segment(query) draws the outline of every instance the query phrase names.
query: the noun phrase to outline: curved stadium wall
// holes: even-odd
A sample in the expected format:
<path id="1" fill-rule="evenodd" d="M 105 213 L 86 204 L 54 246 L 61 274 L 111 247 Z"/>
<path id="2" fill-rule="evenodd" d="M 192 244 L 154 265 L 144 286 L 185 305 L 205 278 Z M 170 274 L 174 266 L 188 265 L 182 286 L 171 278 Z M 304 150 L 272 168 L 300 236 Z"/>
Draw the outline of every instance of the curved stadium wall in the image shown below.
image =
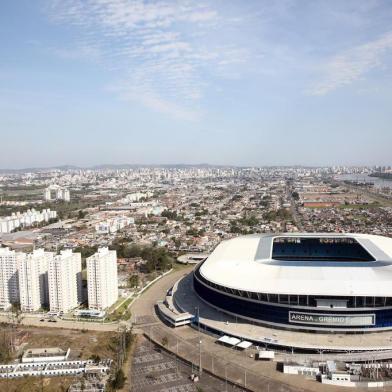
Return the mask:
<path id="1" fill-rule="evenodd" d="M 193 278 L 194 290 L 202 300 L 216 308 L 232 315 L 261 324 L 264 324 L 286 329 L 314 331 L 357 332 L 367 332 L 381 330 L 392 329 L 392 297 L 350 297 L 324 296 L 327 300 L 342 300 L 347 302 L 347 307 L 343 309 L 335 308 L 329 310 L 317 308 L 316 301 L 322 299 L 322 296 L 288 295 L 269 293 L 258 293 L 234 289 L 211 282 L 200 274 L 202 263 L 195 269 Z"/>

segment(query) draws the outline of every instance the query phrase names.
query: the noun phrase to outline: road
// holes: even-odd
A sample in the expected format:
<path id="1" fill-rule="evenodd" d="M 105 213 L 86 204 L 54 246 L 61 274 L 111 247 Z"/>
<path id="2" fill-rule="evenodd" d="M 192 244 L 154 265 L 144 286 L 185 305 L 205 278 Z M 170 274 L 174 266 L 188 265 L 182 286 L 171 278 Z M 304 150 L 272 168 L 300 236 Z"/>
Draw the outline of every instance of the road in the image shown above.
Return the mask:
<path id="1" fill-rule="evenodd" d="M 303 226 L 301 222 L 301 218 L 298 213 L 296 203 L 292 195 L 293 189 L 290 189 L 292 188 L 288 186 L 287 189 L 287 195 L 290 202 L 290 210 L 293 220 L 294 223 L 300 232 L 304 231 L 303 230 Z"/>
<path id="2" fill-rule="evenodd" d="M 314 380 L 307 380 L 304 376 L 288 375 L 276 371 L 276 362 L 255 361 L 250 355 L 250 351 L 241 352 L 216 344 L 216 338 L 207 334 L 201 333 L 195 329 L 187 326 L 174 329 L 161 322 L 155 313 L 154 306 L 156 301 L 164 299 L 166 291 L 180 278 L 193 269 L 193 265 L 181 270 L 176 271 L 164 277 L 150 288 L 139 298 L 131 306 L 134 328 L 138 329 L 156 343 L 160 345 L 164 345 L 167 349 L 181 358 L 193 364 L 194 369 L 198 369 L 201 361 L 203 370 L 222 378 L 226 375 L 228 380 L 240 386 L 246 386 L 250 390 L 264 392 L 270 391 L 293 392 L 327 391 L 336 392 L 342 389 L 331 386 L 327 387 Z"/>
<path id="3" fill-rule="evenodd" d="M 142 316 L 146 321 L 149 320 L 151 321 L 146 323 L 157 322 L 158 318 L 155 314 L 154 307 L 157 301 L 164 298 L 166 291 L 177 281 L 183 276 L 189 273 L 194 268 L 194 264 L 174 271 L 173 272 L 163 277 L 146 290 L 143 294 L 130 305 L 132 316 L 132 321 L 138 324 L 147 324 L 142 322 Z"/>

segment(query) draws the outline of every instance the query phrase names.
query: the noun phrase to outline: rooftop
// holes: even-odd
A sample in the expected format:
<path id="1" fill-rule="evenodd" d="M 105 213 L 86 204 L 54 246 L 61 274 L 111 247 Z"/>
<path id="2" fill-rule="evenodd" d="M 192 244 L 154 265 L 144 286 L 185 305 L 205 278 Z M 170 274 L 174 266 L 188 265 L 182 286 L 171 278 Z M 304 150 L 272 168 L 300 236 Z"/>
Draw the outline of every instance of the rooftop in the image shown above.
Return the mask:
<path id="1" fill-rule="evenodd" d="M 49 357 L 53 356 L 54 357 L 58 356 L 62 356 L 66 354 L 66 351 L 65 351 L 58 347 L 55 347 L 51 348 L 39 348 L 29 349 L 24 352 L 23 357 L 23 358 L 42 357 Z"/>
<path id="2" fill-rule="evenodd" d="M 283 234 L 249 235 L 221 242 L 200 268 L 200 273 L 210 281 L 230 288 L 265 293 L 307 295 L 351 296 L 392 296 L 392 238 L 361 234 L 328 234 L 290 233 Z"/>

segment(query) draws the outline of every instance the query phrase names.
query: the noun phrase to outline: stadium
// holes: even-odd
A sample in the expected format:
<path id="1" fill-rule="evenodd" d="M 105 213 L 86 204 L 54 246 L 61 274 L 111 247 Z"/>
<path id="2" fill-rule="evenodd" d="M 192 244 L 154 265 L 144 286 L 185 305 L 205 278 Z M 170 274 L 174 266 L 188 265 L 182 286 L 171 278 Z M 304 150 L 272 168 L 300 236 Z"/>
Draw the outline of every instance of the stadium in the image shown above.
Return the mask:
<path id="1" fill-rule="evenodd" d="M 320 332 L 372 332 L 392 329 L 392 238 L 361 234 L 286 234 L 249 235 L 228 240 L 218 245 L 211 255 L 195 269 L 193 276 L 193 288 L 200 299 L 217 310 L 253 323 L 284 329 Z"/>

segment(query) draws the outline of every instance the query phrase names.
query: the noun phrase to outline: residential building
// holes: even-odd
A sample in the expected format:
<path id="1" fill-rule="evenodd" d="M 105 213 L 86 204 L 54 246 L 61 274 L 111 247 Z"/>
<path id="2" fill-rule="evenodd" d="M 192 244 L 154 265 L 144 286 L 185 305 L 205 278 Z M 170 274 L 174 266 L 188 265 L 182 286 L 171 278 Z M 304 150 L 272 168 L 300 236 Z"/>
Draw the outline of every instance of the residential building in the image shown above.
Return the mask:
<path id="1" fill-rule="evenodd" d="M 87 259 L 87 275 L 88 297 L 89 308 L 101 310 L 106 309 L 116 302 L 118 295 L 117 259 L 116 251 L 105 248 L 100 248 L 96 253 Z"/>
<path id="2" fill-rule="evenodd" d="M 46 201 L 50 201 L 51 199 L 51 192 L 49 188 L 46 188 L 44 191 L 44 200 Z"/>
<path id="3" fill-rule="evenodd" d="M 58 185 L 53 184 L 44 189 L 44 200 L 48 201 L 55 200 L 63 200 L 67 202 L 71 201 L 70 200 L 70 192 L 68 188 L 62 187 Z M 52 193 L 54 193 L 54 198 L 52 194 Z"/>
<path id="4" fill-rule="evenodd" d="M 122 216 L 118 217 L 115 217 L 99 222 L 95 225 L 95 229 L 97 233 L 102 234 L 107 234 L 114 233 L 132 224 L 134 224 L 134 218 L 130 217 Z"/>
<path id="5" fill-rule="evenodd" d="M 63 194 L 63 199 L 64 201 L 69 202 L 70 200 L 70 191 L 68 189 L 64 189 Z"/>
<path id="6" fill-rule="evenodd" d="M 49 220 L 57 218 L 57 212 L 49 209 L 45 209 L 40 212 L 32 208 L 23 213 L 18 212 L 14 213 L 10 216 L 0 218 L 0 233 L 9 233 L 20 227 L 25 228 L 33 225 L 34 224 L 39 224 L 43 222 L 49 222 Z"/>
<path id="7" fill-rule="evenodd" d="M 41 307 L 49 305 L 48 286 L 48 266 L 49 262 L 55 255 L 51 252 L 45 252 L 44 249 L 39 249 L 29 254 L 23 254 L 19 257 L 17 266 L 18 270 L 19 287 L 19 291 L 21 310 L 25 312 L 31 312 L 39 310 Z"/>
<path id="8" fill-rule="evenodd" d="M 82 290 L 81 267 L 81 253 L 74 253 L 70 250 L 65 250 L 49 261 L 48 277 L 49 285 L 49 296 L 50 310 L 53 311 L 65 313 L 78 306 L 82 301 Z"/>
<path id="9" fill-rule="evenodd" d="M 7 248 L 0 248 L 0 309 L 3 310 L 10 308 L 13 303 L 18 303 L 19 301 L 18 273 L 17 269 L 18 259 L 24 255 Z"/>

